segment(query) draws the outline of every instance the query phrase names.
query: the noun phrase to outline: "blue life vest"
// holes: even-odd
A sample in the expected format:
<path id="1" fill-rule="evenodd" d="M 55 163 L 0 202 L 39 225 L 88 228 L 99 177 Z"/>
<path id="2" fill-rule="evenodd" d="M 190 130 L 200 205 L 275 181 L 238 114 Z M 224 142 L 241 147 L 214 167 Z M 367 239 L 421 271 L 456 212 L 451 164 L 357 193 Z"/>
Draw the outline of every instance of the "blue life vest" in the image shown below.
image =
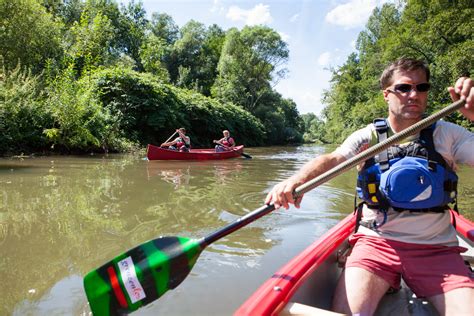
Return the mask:
<path id="1" fill-rule="evenodd" d="M 456 202 L 458 177 L 434 147 L 433 134 L 435 124 L 420 131 L 420 137 L 405 146 L 393 146 L 382 152 L 377 156 L 366 161 L 365 165 L 359 172 L 357 182 L 357 194 L 369 207 L 387 210 L 389 206 L 398 211 L 408 210 L 422 212 L 441 212 L 447 209 L 447 204 Z M 388 126 L 385 119 L 375 119 L 374 123 L 379 143 L 387 138 Z"/>

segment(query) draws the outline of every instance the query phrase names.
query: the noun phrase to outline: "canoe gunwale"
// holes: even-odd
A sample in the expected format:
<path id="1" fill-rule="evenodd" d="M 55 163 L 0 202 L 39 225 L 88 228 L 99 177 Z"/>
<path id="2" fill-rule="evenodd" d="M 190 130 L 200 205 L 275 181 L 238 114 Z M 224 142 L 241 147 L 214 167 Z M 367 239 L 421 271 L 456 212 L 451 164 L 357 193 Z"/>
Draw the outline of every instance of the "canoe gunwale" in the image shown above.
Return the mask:
<path id="1" fill-rule="evenodd" d="M 285 265 L 269 279 L 236 311 L 234 315 L 275 315 L 282 311 L 290 299 L 311 274 L 335 251 L 346 241 L 349 235 L 353 233 L 355 225 L 355 216 L 349 215 L 335 226 L 324 234 L 315 242 Z M 315 251 L 321 254 L 317 257 L 313 256 Z M 286 271 L 292 271 L 292 274 L 287 273 Z"/>

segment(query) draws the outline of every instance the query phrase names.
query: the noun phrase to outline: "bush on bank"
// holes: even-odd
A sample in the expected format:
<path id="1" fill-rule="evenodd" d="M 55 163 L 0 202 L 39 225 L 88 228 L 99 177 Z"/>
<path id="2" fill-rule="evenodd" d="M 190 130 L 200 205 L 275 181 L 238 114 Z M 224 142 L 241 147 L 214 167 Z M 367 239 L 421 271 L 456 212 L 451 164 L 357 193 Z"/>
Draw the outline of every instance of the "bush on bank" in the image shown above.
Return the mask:
<path id="1" fill-rule="evenodd" d="M 263 145 L 266 137 L 263 125 L 253 115 L 239 107 L 229 104 L 222 104 L 217 101 L 192 91 L 180 89 L 161 82 L 151 74 L 141 73 L 126 69 L 105 69 L 86 74 L 77 80 L 72 66 L 54 75 L 50 74 L 34 76 L 19 66 L 10 72 L 2 68 L 0 86 L 0 155 L 37 152 L 75 153 L 96 152 L 120 152 L 133 150 L 144 146 L 148 143 L 159 144 L 165 140 L 179 127 L 184 127 L 188 130 L 194 147 L 207 147 L 212 145 L 212 140 L 222 137 L 222 129 L 228 129 L 239 143 L 249 146 Z"/>

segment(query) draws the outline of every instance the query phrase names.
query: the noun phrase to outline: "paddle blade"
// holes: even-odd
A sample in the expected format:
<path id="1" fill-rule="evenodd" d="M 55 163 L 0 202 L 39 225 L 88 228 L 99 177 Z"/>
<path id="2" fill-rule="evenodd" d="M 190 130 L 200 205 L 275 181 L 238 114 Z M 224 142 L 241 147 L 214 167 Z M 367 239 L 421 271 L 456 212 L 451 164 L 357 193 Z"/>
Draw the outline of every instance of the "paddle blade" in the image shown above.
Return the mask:
<path id="1" fill-rule="evenodd" d="M 249 155 L 244 153 L 241 153 L 242 156 L 248 159 L 252 159 L 252 156 Z"/>
<path id="2" fill-rule="evenodd" d="M 167 291 L 176 287 L 186 278 L 204 248 L 197 240 L 180 237 L 160 237 L 140 245 L 122 254 L 99 268 L 88 273 L 84 279 L 84 287 L 93 315 L 118 315 L 131 312 L 159 298 Z"/>

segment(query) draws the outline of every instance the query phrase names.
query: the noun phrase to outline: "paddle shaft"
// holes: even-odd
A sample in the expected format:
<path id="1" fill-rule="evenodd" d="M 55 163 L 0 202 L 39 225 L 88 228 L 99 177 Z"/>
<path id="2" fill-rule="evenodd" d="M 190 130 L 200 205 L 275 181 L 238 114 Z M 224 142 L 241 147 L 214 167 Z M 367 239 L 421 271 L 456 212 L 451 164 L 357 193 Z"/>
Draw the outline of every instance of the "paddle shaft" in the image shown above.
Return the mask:
<path id="1" fill-rule="evenodd" d="M 407 137 L 414 134 L 431 125 L 443 117 L 448 115 L 462 107 L 466 101 L 458 100 L 445 108 L 429 116 L 406 129 L 392 136 L 384 141 L 373 146 L 333 168 L 302 185 L 296 188 L 293 194 L 294 198 L 300 197 L 304 194 L 318 186 L 326 182 L 347 170 L 365 161 Z M 261 207 L 257 209 L 224 227 L 199 240 L 202 248 L 221 238 L 243 227 L 261 217 L 276 209 L 272 203 Z"/>
<path id="2" fill-rule="evenodd" d="M 176 130 L 164 143 L 166 143 L 170 141 L 177 132 Z"/>
<path id="3" fill-rule="evenodd" d="M 232 147 L 230 147 L 223 144 L 218 141 L 215 141 L 215 143 L 221 146 L 231 150 L 233 151 L 237 151 Z M 243 157 L 248 158 L 252 158 L 251 156 L 242 152 L 243 153 L 240 153 Z"/>

